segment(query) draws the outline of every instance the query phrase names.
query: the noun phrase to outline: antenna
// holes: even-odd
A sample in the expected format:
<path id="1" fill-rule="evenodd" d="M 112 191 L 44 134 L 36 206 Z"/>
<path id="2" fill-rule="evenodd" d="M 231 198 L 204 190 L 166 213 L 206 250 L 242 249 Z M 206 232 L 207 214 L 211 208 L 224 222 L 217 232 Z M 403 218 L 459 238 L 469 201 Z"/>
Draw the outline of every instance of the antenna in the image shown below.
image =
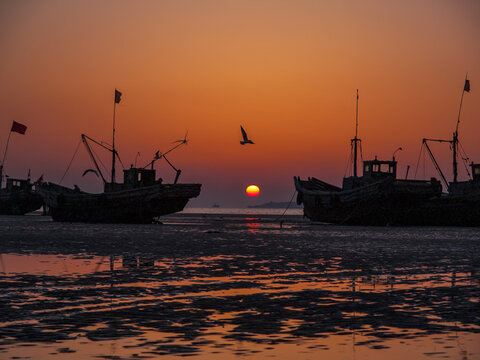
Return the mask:
<path id="1" fill-rule="evenodd" d="M 122 93 L 115 88 L 114 97 L 114 104 L 113 121 L 112 142 L 112 161 L 111 180 L 111 184 L 115 183 L 115 162 L 117 154 L 116 152 L 115 145 L 115 118 L 116 104 L 120 103 L 121 99 Z"/>
<path id="2" fill-rule="evenodd" d="M 393 153 L 392 159 L 393 159 L 394 162 L 395 160 L 395 156 L 396 152 L 404 150 L 401 148 L 403 147 L 398 147 Z"/>
<path id="3" fill-rule="evenodd" d="M 136 168 L 137 164 L 137 160 L 140 155 L 140 152 L 137 152 L 135 159 L 134 165 L 135 163 L 134 167 Z"/>
<path id="4" fill-rule="evenodd" d="M 358 148 L 358 142 L 362 141 L 358 138 L 358 99 L 359 101 L 358 88 L 356 91 L 356 114 L 355 123 L 356 121 L 355 128 L 355 135 L 354 139 L 351 140 L 351 143 L 353 143 L 354 147 L 353 172 L 354 170 L 353 176 L 357 178 L 357 168 Z"/>
<path id="5" fill-rule="evenodd" d="M 359 101 L 358 88 L 356 91 L 356 127 L 355 138 L 357 138 L 358 130 L 358 99 Z"/>

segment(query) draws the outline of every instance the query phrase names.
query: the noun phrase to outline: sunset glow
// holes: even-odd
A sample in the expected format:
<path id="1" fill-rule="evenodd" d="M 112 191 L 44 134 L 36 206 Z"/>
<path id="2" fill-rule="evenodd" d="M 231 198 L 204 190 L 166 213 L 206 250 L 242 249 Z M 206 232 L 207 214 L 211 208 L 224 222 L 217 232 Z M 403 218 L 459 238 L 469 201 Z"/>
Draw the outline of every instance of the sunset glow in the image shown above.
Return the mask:
<path id="1" fill-rule="evenodd" d="M 246 188 L 246 194 L 249 196 L 254 197 L 259 195 L 260 191 L 259 187 L 255 185 L 251 185 Z"/>
<path id="2" fill-rule="evenodd" d="M 141 5 L 127 1 L 5 1 L 0 4 L 0 110 L 3 119 L 0 129 L 0 147 L 4 149 L 12 119 L 28 126 L 28 135 L 12 137 L 6 166 L 7 176 L 26 177 L 29 167 L 34 178 L 44 175 L 45 181 L 60 181 L 83 133 L 110 144 L 112 137 L 112 92 L 116 87 L 124 94 L 116 110 L 116 145 L 125 167 L 135 162 L 138 153 L 138 164 L 147 164 L 158 150 L 165 151 L 188 130 L 189 144 L 173 153 L 168 159 L 182 171 L 179 182 L 198 182 L 204 184 L 201 195 L 191 204 L 209 206 L 215 202 L 234 207 L 248 204 L 241 188 L 252 173 L 263 186 L 262 193 L 266 201 L 289 201 L 293 187 L 292 176 L 313 176 L 340 186 L 350 154 L 350 140 L 355 134 L 355 99 L 357 87 L 360 95 L 358 136 L 362 139 L 363 158 L 391 158 L 393 151 L 400 146 L 405 150 L 397 154 L 399 174 L 413 176 L 423 137 L 450 137 L 455 128 L 461 93 L 466 73 L 471 81 L 472 91 L 465 96 L 459 132 L 463 146 L 472 160 L 480 159 L 477 135 L 480 131 L 480 48 L 478 44 L 480 3 L 473 1 L 416 1 L 398 2 L 374 0 L 367 2 L 343 1 L 140 1 Z M 100 192 L 104 184 L 96 177 L 80 175 L 93 165 L 82 144 L 63 184 L 69 186 L 76 184 L 85 191 Z M 451 178 L 449 149 L 439 144 L 435 154 Z M 157 162 L 159 177 L 172 182 L 176 174 L 166 162 Z M 241 124 L 256 143 L 249 146 L 239 146 Z M 436 176 L 435 168 L 427 161 L 425 179 Z M 110 156 L 101 149 L 95 149 L 106 165 Z M 462 167 L 459 175 L 463 180 L 468 176 Z M 423 166 L 416 175 L 424 175 Z"/>
<path id="3" fill-rule="evenodd" d="M 0 320 L 0 359 L 137 359 L 144 358 L 204 360 L 305 360 L 320 358 L 327 360 L 480 359 L 480 0 L 0 0 Z"/>

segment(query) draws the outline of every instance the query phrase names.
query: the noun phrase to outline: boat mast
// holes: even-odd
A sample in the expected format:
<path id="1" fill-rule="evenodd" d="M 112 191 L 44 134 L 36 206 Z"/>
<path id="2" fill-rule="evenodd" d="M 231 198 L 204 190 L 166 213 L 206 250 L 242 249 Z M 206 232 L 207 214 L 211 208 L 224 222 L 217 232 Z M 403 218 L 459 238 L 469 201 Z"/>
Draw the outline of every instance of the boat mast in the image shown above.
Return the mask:
<path id="1" fill-rule="evenodd" d="M 10 130 L 6 144 L 5 150 L 3 156 L 2 161 L 0 164 L 0 190 L 1 188 L 3 183 L 4 171 L 3 173 L 4 165 L 5 161 L 9 144 L 11 133 L 11 131 Z"/>
<path id="2" fill-rule="evenodd" d="M 112 161 L 111 180 L 112 185 L 115 181 L 115 136 L 115 115 L 116 105 L 116 101 L 114 101 L 113 123 L 112 142 Z"/>
<path id="3" fill-rule="evenodd" d="M 466 92 L 470 92 L 470 83 L 466 76 L 469 74 L 466 74 L 464 87 L 462 91 L 461 99 L 460 103 L 459 110 L 456 127 L 455 131 L 453 134 L 452 144 L 453 162 L 453 182 L 455 183 L 457 182 L 458 170 L 457 156 L 458 144 L 458 131 L 460 120 L 461 110 L 463 101 L 464 93 Z"/>
<path id="4" fill-rule="evenodd" d="M 112 161 L 111 180 L 111 184 L 115 183 L 115 162 L 116 158 L 115 141 L 115 116 L 116 104 L 120 102 L 122 93 L 116 89 L 115 90 L 114 105 L 113 120 L 113 124 L 112 145 Z"/>
<path id="5" fill-rule="evenodd" d="M 1 188 L 3 183 L 4 171 L 4 166 L 7 153 L 9 145 L 9 143 L 12 132 L 16 132 L 21 134 L 24 135 L 27 128 L 25 125 L 12 121 L 12 126 L 9 133 L 6 144 L 2 160 L 0 164 L 0 190 Z"/>
<path id="6" fill-rule="evenodd" d="M 359 99 L 358 90 L 357 88 L 356 99 L 356 128 L 355 135 L 354 139 L 351 140 L 351 142 L 354 146 L 354 150 L 353 171 L 353 176 L 357 178 L 357 168 L 358 148 L 358 142 L 362 141 L 358 138 L 358 101 Z"/>

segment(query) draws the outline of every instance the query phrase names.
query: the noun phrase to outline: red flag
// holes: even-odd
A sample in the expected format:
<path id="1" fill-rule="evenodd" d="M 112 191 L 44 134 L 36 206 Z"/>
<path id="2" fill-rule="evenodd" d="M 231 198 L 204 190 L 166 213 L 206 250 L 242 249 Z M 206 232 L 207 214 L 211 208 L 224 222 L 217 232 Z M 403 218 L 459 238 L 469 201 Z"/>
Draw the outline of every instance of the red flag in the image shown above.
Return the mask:
<path id="1" fill-rule="evenodd" d="M 467 79 L 465 80 L 464 91 L 469 92 L 470 92 L 470 81 Z"/>
<path id="2" fill-rule="evenodd" d="M 121 99 L 122 93 L 116 89 L 115 90 L 115 103 L 118 103 L 116 104 L 120 103 Z"/>
<path id="3" fill-rule="evenodd" d="M 17 121 L 13 121 L 11 129 L 11 132 L 16 132 L 23 135 L 26 131 L 27 130 L 27 126 L 24 125 L 16 122 Z"/>

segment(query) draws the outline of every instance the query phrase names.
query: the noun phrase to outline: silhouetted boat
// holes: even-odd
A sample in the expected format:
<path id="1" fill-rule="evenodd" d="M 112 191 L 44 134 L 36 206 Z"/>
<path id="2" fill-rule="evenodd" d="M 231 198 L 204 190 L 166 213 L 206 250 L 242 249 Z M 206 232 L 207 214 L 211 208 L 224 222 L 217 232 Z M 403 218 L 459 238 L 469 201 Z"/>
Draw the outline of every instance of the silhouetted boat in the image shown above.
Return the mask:
<path id="1" fill-rule="evenodd" d="M 0 190 L 0 215 L 22 215 L 39 209 L 43 203 L 42 197 L 35 191 L 34 186 L 29 180 L 21 179 L 8 178 L 6 182 L 6 187 Z"/>
<path id="2" fill-rule="evenodd" d="M 418 221 L 414 224 L 421 225 L 454 226 L 480 226 L 480 164 L 471 164 L 473 172 L 473 179 L 454 183 L 450 183 L 449 192 L 439 197 L 435 197 L 421 207 L 413 212 L 422 221 Z"/>
<path id="3" fill-rule="evenodd" d="M 35 191 L 34 185 L 30 181 L 30 171 L 27 179 L 8 178 L 4 173 L 5 162 L 11 136 L 12 133 L 18 133 L 24 136 L 28 127 L 18 122 L 13 121 L 6 143 L 5 149 L 0 166 L 0 215 L 23 215 L 29 212 L 35 211 L 41 207 L 43 203 L 41 196 Z M 7 178 L 5 189 L 2 187 L 4 177 Z"/>
<path id="4" fill-rule="evenodd" d="M 358 90 L 357 92 L 357 106 L 356 133 L 351 142 L 353 154 L 353 176 L 345 177 L 341 188 L 314 178 L 302 180 L 298 177 L 294 177 L 294 183 L 298 194 L 296 203 L 304 205 L 304 215 L 312 220 L 330 223 L 364 225 L 395 225 L 412 224 L 417 222 L 416 215 L 412 210 L 421 207 L 433 198 L 440 197 L 442 189 L 441 183 L 433 177 L 430 181 L 416 180 L 403 180 L 397 179 L 397 164 L 394 155 L 392 161 L 371 160 L 363 162 L 363 176 L 357 176 L 357 161 L 359 144 L 361 140 L 357 137 L 358 127 Z"/>
<path id="5" fill-rule="evenodd" d="M 464 161 L 466 166 L 469 159 L 460 145 L 459 136 L 459 129 L 461 110 L 465 92 L 470 92 L 470 82 L 466 77 L 461 99 L 456 127 L 451 140 L 437 139 L 423 139 L 422 144 L 429 155 L 440 177 L 448 191 L 448 193 L 433 199 L 425 204 L 421 208 L 416 209 L 417 217 L 421 219 L 421 224 L 426 225 L 465 226 L 480 226 L 480 164 L 472 162 L 469 165 L 471 172 L 467 171 L 469 167 L 465 166 L 470 179 L 465 181 L 458 181 L 458 158 L 460 153 L 460 158 Z M 435 157 L 428 144 L 430 142 L 448 143 L 452 151 L 452 181 L 448 182 Z"/>
<path id="6" fill-rule="evenodd" d="M 162 180 L 155 180 L 155 169 L 131 168 L 124 171 L 124 183 L 105 183 L 105 192 L 98 194 L 92 194 L 50 183 L 41 184 L 39 191 L 50 210 L 50 214 L 55 221 L 109 223 L 152 223 L 155 217 L 182 211 L 190 198 L 199 196 L 201 184 L 162 184 Z"/>
<path id="7" fill-rule="evenodd" d="M 114 119 L 113 134 L 113 145 L 109 147 L 82 134 L 82 139 L 97 170 L 87 170 L 84 174 L 91 171 L 102 178 L 104 185 L 104 192 L 99 194 L 92 194 L 81 191 L 77 188 L 72 189 L 56 184 L 46 183 L 39 186 L 39 191 L 48 207 L 54 221 L 72 221 L 106 223 L 152 223 L 155 217 L 182 211 L 189 199 L 198 196 L 201 188 L 201 184 L 178 184 L 177 181 L 181 172 L 172 165 L 165 155 L 183 144 L 187 143 L 186 137 L 170 150 L 162 154 L 157 151 L 153 160 L 143 168 L 131 167 L 124 171 L 124 183 L 115 183 L 115 160 L 118 154 L 115 148 L 115 121 Z M 87 140 L 91 141 L 112 153 L 112 162 L 111 181 L 107 182 L 100 169 Z M 156 172 L 154 168 L 154 162 L 163 158 L 176 172 L 174 184 L 163 184 L 161 179 L 156 180 Z M 121 93 L 115 90 L 115 104 L 120 102 Z"/>
<path id="8" fill-rule="evenodd" d="M 396 178 L 397 161 L 381 161 L 376 159 L 369 161 L 364 161 L 363 176 L 344 178 L 343 187 L 340 188 L 314 178 L 302 180 L 298 177 L 294 177 L 295 188 L 298 192 L 297 201 L 299 205 L 303 203 L 305 216 L 312 220 L 330 223 L 361 225 L 401 225 L 418 224 L 417 211 L 411 211 L 423 206 L 431 199 L 440 196 L 442 190 L 441 183 L 433 177 L 430 181 L 414 180 L 401 180 Z M 387 167 L 388 171 L 381 171 L 382 167 Z"/>

